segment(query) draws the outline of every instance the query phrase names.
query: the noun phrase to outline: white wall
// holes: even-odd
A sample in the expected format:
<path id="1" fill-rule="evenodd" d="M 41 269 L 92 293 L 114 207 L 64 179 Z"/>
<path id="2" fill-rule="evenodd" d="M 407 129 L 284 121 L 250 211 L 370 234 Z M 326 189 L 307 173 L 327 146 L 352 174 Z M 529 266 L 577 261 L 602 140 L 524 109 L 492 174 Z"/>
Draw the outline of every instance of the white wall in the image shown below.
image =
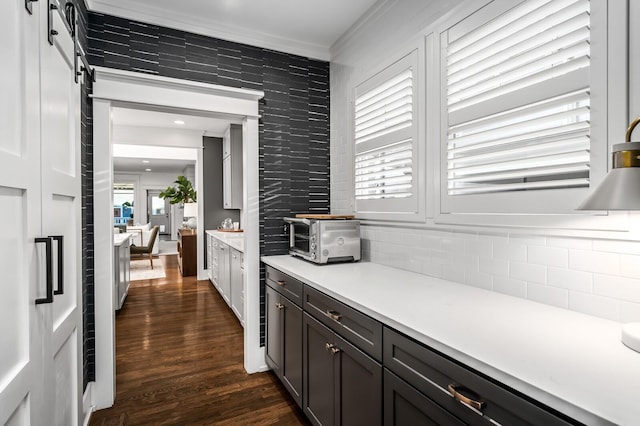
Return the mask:
<path id="1" fill-rule="evenodd" d="M 200 148 L 202 145 L 202 137 L 205 132 L 204 130 L 195 130 L 168 128 L 163 128 L 136 126 L 131 126 L 113 125 L 113 144 L 147 145 L 176 147 L 187 147 Z"/>
<path id="2" fill-rule="evenodd" d="M 626 224 L 624 232 L 612 232 L 533 229 L 523 222 L 512 228 L 445 226 L 428 220 L 420 224 L 385 224 L 364 223 L 362 229 L 364 259 L 371 261 L 483 288 L 618 321 L 640 320 L 640 215 L 621 213 L 619 219 Z M 378 11 L 341 39 L 332 49 L 331 78 L 331 198 L 332 213 L 352 213 L 352 145 L 353 138 L 352 105 L 355 86 L 424 42 L 424 29 L 455 7 L 463 4 L 462 0 L 404 0 L 400 2 L 380 2 Z M 631 80 L 630 117 L 638 115 L 640 106 L 638 64 L 632 59 L 629 72 Z M 631 30 L 640 18 L 640 6 L 631 3 Z M 637 39 L 630 38 L 630 52 L 637 51 Z"/>

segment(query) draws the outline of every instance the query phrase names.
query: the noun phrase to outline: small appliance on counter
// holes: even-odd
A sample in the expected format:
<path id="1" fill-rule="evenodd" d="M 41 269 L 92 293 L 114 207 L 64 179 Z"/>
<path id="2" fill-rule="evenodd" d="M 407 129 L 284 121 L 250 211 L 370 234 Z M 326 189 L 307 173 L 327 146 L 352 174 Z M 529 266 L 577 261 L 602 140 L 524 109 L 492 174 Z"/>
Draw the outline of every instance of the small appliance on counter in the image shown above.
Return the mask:
<path id="1" fill-rule="evenodd" d="M 308 261 L 320 264 L 360 261 L 361 257 L 360 230 L 360 222 L 349 215 L 300 214 L 293 218 L 283 218 L 289 225 L 290 244 L 289 251 L 291 255 L 300 257 Z"/>

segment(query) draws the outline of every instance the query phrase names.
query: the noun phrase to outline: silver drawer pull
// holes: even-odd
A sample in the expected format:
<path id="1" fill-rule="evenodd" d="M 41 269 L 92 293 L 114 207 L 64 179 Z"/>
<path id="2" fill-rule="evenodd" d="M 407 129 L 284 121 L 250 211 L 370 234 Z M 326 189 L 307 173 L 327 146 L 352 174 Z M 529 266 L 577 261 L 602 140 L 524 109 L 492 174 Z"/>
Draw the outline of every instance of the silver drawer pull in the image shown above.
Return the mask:
<path id="1" fill-rule="evenodd" d="M 338 322 L 341 320 L 342 316 L 340 313 L 334 310 L 327 310 L 325 313 L 326 316 L 331 319 L 337 322 Z"/>
<path id="2" fill-rule="evenodd" d="M 281 310 L 285 308 L 285 307 L 286 306 L 281 303 L 277 303 L 275 304 L 276 308 L 277 308 Z"/>
<path id="3" fill-rule="evenodd" d="M 280 286 L 282 286 L 286 285 L 286 282 L 284 280 L 279 280 L 275 282 Z"/>
<path id="4" fill-rule="evenodd" d="M 335 346 L 335 345 L 330 343 L 326 343 L 325 345 L 325 349 L 330 352 L 331 352 L 332 355 L 334 355 L 340 352 L 340 349 L 336 347 Z"/>
<path id="5" fill-rule="evenodd" d="M 448 385 L 448 389 L 451 394 L 453 398 L 460 402 L 464 405 L 480 412 L 486 407 L 486 403 L 480 399 L 474 392 L 467 388 L 463 386 L 453 383 Z M 474 396 L 467 396 L 462 393 L 464 391 L 473 395 Z"/>

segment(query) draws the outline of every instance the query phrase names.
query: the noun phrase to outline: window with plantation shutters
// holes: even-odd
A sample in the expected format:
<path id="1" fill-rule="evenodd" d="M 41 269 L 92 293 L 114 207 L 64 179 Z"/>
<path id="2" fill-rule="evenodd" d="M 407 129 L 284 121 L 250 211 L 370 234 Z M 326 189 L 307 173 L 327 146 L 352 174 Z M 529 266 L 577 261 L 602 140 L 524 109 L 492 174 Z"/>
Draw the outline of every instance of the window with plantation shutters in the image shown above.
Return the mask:
<path id="1" fill-rule="evenodd" d="M 355 138 L 354 175 L 356 211 L 361 213 L 370 212 L 414 212 L 417 208 L 417 189 L 416 174 L 417 162 L 415 156 L 417 150 L 416 83 L 417 53 L 414 52 L 384 70 L 357 87 L 354 106 L 355 112 Z"/>
<path id="2" fill-rule="evenodd" d="M 589 0 L 528 0 L 518 3 L 494 2 L 509 5 L 500 10 L 493 4 L 472 14 L 441 34 L 444 129 L 443 134 L 442 187 L 445 203 L 452 210 L 473 212 L 474 208 L 462 200 L 471 198 L 477 207 L 481 198 L 491 204 L 495 198 L 494 212 L 499 212 L 500 202 L 507 203 L 512 193 L 540 194 L 551 191 L 557 196 L 560 191 L 589 187 L 591 166 L 591 128 L 592 76 L 591 13 Z"/>

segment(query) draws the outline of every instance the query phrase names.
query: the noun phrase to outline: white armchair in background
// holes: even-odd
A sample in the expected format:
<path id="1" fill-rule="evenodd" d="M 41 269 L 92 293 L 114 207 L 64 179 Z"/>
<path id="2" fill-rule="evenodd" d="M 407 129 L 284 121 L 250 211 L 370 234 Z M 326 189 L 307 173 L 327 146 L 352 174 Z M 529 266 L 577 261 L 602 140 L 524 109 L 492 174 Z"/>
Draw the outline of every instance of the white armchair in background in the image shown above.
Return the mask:
<path id="1" fill-rule="evenodd" d="M 149 223 L 143 225 L 127 226 L 125 231 L 133 234 L 132 239 L 131 238 L 132 243 L 138 246 L 144 246 L 148 243 L 151 233 L 151 227 Z M 157 237 L 153 244 L 152 254 L 155 255 L 159 253 L 159 246 L 158 239 Z"/>

